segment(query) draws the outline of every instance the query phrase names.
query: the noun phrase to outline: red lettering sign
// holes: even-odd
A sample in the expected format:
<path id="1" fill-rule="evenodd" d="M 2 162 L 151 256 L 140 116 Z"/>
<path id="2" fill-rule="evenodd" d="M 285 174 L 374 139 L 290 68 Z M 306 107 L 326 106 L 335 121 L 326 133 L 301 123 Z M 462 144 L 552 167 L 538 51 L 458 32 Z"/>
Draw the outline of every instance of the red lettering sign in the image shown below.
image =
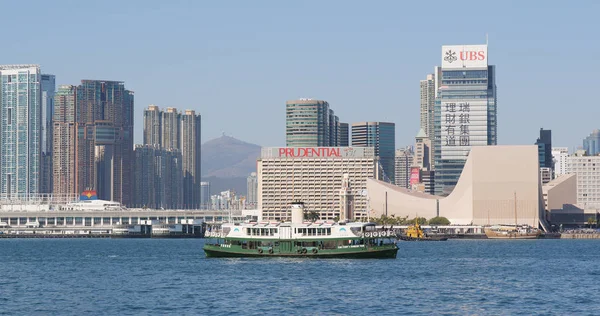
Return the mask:
<path id="1" fill-rule="evenodd" d="M 336 157 L 341 157 L 340 148 L 314 147 L 305 148 L 297 147 L 289 147 L 285 148 L 278 148 L 278 157 L 295 158 L 300 158 L 323 157 L 327 158 Z"/>
<path id="2" fill-rule="evenodd" d="M 459 55 L 460 59 L 464 61 L 467 61 L 483 60 L 485 59 L 485 55 L 484 51 L 461 51 Z"/>

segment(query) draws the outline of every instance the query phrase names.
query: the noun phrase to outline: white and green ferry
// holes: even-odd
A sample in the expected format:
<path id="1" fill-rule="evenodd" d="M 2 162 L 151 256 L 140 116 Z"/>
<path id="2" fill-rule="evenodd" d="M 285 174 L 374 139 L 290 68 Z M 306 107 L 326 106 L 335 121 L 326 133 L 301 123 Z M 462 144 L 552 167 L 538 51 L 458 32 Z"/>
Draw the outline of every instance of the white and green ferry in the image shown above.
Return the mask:
<path id="1" fill-rule="evenodd" d="M 209 226 L 205 234 L 207 239 L 204 249 L 207 257 L 296 257 L 319 258 L 396 258 L 398 248 L 396 244 L 396 234 L 392 231 L 379 228 L 373 223 L 320 221 L 310 222 L 302 221 L 302 209 L 296 202 L 292 207 L 292 222 L 265 222 L 231 223 Z"/>

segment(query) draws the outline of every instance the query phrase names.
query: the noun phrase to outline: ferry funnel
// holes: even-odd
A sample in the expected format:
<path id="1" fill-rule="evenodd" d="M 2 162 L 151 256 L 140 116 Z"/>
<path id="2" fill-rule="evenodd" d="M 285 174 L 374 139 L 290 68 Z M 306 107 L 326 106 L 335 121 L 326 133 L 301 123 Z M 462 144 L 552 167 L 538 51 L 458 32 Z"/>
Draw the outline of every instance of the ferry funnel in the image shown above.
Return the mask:
<path id="1" fill-rule="evenodd" d="M 302 202 L 294 202 L 292 203 L 291 204 L 291 213 L 292 223 L 295 224 L 302 224 L 304 217 L 304 203 Z"/>

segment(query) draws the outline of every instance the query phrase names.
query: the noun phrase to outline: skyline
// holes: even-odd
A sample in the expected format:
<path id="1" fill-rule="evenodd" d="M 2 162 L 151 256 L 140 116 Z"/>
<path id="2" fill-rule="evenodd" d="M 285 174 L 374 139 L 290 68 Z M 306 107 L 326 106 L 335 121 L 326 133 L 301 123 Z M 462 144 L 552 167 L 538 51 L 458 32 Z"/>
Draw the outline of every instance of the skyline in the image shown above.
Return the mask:
<path id="1" fill-rule="evenodd" d="M 432 10 L 430 4 L 382 2 L 375 6 L 362 6 L 357 2 L 320 2 L 252 4 L 237 2 L 228 6 L 222 3 L 177 2 L 172 6 L 160 8 L 158 2 L 133 1 L 117 5 L 115 1 L 91 3 L 77 9 L 63 1 L 49 3 L 33 1 L 34 5 L 12 2 L 0 3 L 2 11 L 27 12 L 33 17 L 54 17 L 41 29 L 34 24 L 20 23 L 20 32 L 6 34 L 4 49 L 0 56 L 1 64 L 39 64 L 43 73 L 56 75 L 56 85 L 77 84 L 83 79 L 124 81 L 135 94 L 135 144 L 142 144 L 143 112 L 149 104 L 195 110 L 205 117 L 202 143 L 223 133 L 262 146 L 280 146 L 285 144 L 285 101 L 305 97 L 325 100 L 334 108 L 341 122 L 387 121 L 396 123 L 396 147 L 412 145 L 419 128 L 419 82 L 441 64 L 441 46 L 455 44 L 484 44 L 486 32 L 489 36 L 490 64 L 497 66 L 498 98 L 498 144 L 534 144 L 539 128 L 554 130 L 554 146 L 578 147 L 591 132 L 599 127 L 593 116 L 594 104 L 584 91 L 593 91 L 594 82 L 586 78 L 600 69 L 596 56 L 600 55 L 600 46 L 593 42 L 593 13 L 600 5 L 592 2 L 586 6 L 560 6 L 558 2 L 479 4 L 465 1 L 460 7 L 453 7 L 444 2 L 436 2 L 445 10 Z M 5 23 L 18 25 L 19 15 L 7 15 Z M 71 41 L 84 42 L 88 40 L 94 45 L 62 45 Z M 457 15 L 469 18 L 451 20 L 445 17 Z"/>

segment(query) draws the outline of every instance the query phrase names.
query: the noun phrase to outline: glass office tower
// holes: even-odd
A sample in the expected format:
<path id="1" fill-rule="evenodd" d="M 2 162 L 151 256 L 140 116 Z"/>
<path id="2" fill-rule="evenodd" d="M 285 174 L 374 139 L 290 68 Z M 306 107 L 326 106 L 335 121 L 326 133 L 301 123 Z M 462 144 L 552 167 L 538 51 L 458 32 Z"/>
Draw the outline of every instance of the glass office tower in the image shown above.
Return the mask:
<path id="1" fill-rule="evenodd" d="M 39 65 L 0 65 L 0 128 L 1 132 L 0 139 L 0 193 L 12 196 L 24 196 L 39 193 L 40 188 L 41 156 L 41 137 L 42 111 L 41 74 Z"/>
<path id="2" fill-rule="evenodd" d="M 481 146 L 496 145 L 497 139 L 495 66 L 488 65 L 487 45 L 462 45 L 458 46 L 443 46 L 442 52 L 441 82 L 439 87 L 434 110 L 434 149 L 435 181 L 435 195 L 446 195 L 451 192 L 458 181 L 469 153 L 472 146 Z"/>
<path id="3" fill-rule="evenodd" d="M 361 122 L 352 124 L 352 135 L 351 140 L 352 146 L 361 147 L 375 147 L 375 155 L 379 157 L 380 165 L 383 172 L 379 173 L 381 180 L 391 183 L 394 183 L 395 173 L 395 124 L 387 122 Z"/>

